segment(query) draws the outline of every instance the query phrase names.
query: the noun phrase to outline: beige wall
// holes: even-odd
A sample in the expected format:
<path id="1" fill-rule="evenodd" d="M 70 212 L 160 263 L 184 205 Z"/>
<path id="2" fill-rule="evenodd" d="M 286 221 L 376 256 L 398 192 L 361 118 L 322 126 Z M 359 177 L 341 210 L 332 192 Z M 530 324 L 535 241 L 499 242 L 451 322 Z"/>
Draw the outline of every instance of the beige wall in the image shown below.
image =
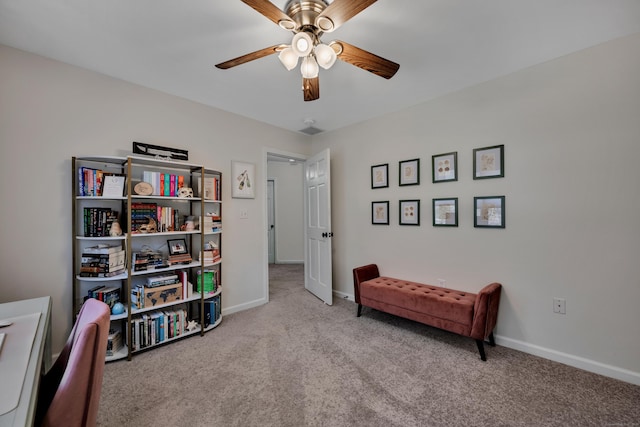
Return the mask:
<path id="1" fill-rule="evenodd" d="M 314 137 L 313 152 L 329 147 L 332 153 L 332 204 L 334 289 L 345 295 L 353 295 L 351 269 L 361 264 L 378 263 L 382 274 L 438 284 L 437 279 L 445 279 L 450 287 L 473 291 L 494 280 L 504 284 L 497 329 L 498 343 L 640 384 L 640 308 L 640 221 L 640 166 L 640 35 L 636 34 L 500 78 L 381 118 Z M 506 195 L 506 230 L 473 228 L 473 196 Z M 472 180 L 472 149 L 504 143 L 506 177 L 502 179 Z M 431 183 L 431 155 L 458 151 L 460 181 L 435 184 Z M 459 197 L 459 228 L 432 227 L 431 198 Z M 398 187 L 398 161 L 415 158 L 421 159 L 421 185 L 413 187 Z M 398 226 L 398 200 L 421 199 L 421 227 Z M 391 226 L 371 226 L 370 203 L 377 200 L 390 200 Z M 370 166 L 389 162 L 390 188 L 370 190 Z M 566 316 L 552 313 L 553 297 L 566 298 Z"/>
<path id="2" fill-rule="evenodd" d="M 196 103 L 6 47 L 0 47 L 0 193 L 1 243 L 11 249 L 4 249 L 0 260 L 2 275 L 0 302 L 48 295 L 52 295 L 54 353 L 60 350 L 71 328 L 72 273 L 71 268 L 71 157 L 86 155 L 125 155 L 131 152 L 132 140 L 188 149 L 191 161 L 222 171 L 224 180 L 229 178 L 231 159 L 256 163 L 256 178 L 264 182 L 263 147 L 270 147 L 307 156 L 310 146 L 300 135 Z M 228 181 L 223 188 L 224 308 L 227 313 L 267 302 L 264 287 L 266 267 L 262 269 L 264 241 L 264 185 L 256 185 L 256 199 L 231 199 Z M 239 209 L 248 210 L 249 220 L 239 220 Z"/>

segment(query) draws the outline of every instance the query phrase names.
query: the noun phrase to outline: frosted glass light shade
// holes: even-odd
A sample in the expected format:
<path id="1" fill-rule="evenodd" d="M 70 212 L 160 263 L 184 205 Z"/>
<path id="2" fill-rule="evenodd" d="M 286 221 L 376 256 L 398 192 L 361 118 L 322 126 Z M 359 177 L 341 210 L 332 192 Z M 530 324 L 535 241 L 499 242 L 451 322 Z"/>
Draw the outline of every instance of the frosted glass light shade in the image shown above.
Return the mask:
<path id="1" fill-rule="evenodd" d="M 294 52 L 291 47 L 287 47 L 280 52 L 278 57 L 281 62 L 285 67 L 289 71 L 293 69 L 297 66 L 298 60 L 298 56 Z"/>
<path id="2" fill-rule="evenodd" d="M 329 69 L 336 62 L 337 56 L 334 50 L 329 46 L 325 44 L 318 44 L 314 50 L 316 58 L 318 64 L 325 69 Z"/>
<path id="3" fill-rule="evenodd" d="M 313 48 L 313 41 L 311 37 L 308 33 L 302 31 L 293 36 L 291 47 L 293 51 L 297 56 L 302 57 L 309 55 Z"/>
<path id="4" fill-rule="evenodd" d="M 317 62 L 312 56 L 308 56 L 303 59 L 301 66 L 301 72 L 303 77 L 308 79 L 318 77 L 319 68 Z"/>

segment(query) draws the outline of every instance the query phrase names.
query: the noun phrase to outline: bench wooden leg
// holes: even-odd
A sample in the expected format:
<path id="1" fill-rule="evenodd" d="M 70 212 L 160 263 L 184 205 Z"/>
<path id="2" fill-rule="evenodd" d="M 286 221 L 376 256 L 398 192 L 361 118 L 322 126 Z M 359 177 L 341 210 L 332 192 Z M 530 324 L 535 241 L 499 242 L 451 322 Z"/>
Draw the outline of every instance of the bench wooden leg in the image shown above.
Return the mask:
<path id="1" fill-rule="evenodd" d="M 482 361 L 486 361 L 486 356 L 484 348 L 484 345 L 482 340 L 475 340 L 479 351 L 480 355 Z"/>
<path id="2" fill-rule="evenodd" d="M 361 304 L 358 304 L 357 313 L 357 317 L 360 317 L 361 316 L 362 306 Z"/>

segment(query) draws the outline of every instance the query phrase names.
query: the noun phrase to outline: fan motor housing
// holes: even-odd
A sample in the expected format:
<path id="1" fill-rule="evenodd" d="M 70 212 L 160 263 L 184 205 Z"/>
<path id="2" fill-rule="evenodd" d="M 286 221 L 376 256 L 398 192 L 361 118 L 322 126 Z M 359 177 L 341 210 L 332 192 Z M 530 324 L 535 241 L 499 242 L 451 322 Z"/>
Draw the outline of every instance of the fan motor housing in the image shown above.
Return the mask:
<path id="1" fill-rule="evenodd" d="M 298 28 L 309 27 L 315 27 L 315 18 L 329 5 L 325 0 L 288 0 L 283 11 L 296 22 Z"/>

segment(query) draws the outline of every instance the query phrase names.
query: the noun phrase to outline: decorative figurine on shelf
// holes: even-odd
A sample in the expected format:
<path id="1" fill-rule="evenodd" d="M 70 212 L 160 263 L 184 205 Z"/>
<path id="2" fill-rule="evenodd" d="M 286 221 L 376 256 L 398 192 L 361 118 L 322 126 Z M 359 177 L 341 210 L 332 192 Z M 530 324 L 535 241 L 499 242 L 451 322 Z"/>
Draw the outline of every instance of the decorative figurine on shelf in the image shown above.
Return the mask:
<path id="1" fill-rule="evenodd" d="M 188 322 L 186 329 L 189 331 L 191 331 L 197 328 L 197 324 L 196 321 L 192 320 Z"/>
<path id="2" fill-rule="evenodd" d="M 193 231 L 196 229 L 195 220 L 194 216 L 187 216 L 185 219 L 185 223 L 184 223 L 182 228 L 181 226 L 182 231 Z"/>
<path id="3" fill-rule="evenodd" d="M 109 233 L 111 237 L 117 237 L 122 235 L 123 234 L 122 229 L 119 223 L 117 222 L 113 222 L 111 225 Z"/>
<path id="4" fill-rule="evenodd" d="M 112 315 L 116 315 L 123 314 L 125 311 L 124 305 L 122 303 L 118 302 L 116 303 L 115 303 L 111 309 L 111 311 Z"/>
<path id="5" fill-rule="evenodd" d="M 149 222 L 147 224 L 140 226 L 138 230 L 142 233 L 153 233 L 157 232 L 157 224 L 155 220 L 151 217 L 147 217 L 149 218 Z"/>
<path id="6" fill-rule="evenodd" d="M 193 192 L 192 188 L 188 187 L 182 187 L 178 189 L 177 197 L 180 198 L 192 198 L 193 196 Z"/>

